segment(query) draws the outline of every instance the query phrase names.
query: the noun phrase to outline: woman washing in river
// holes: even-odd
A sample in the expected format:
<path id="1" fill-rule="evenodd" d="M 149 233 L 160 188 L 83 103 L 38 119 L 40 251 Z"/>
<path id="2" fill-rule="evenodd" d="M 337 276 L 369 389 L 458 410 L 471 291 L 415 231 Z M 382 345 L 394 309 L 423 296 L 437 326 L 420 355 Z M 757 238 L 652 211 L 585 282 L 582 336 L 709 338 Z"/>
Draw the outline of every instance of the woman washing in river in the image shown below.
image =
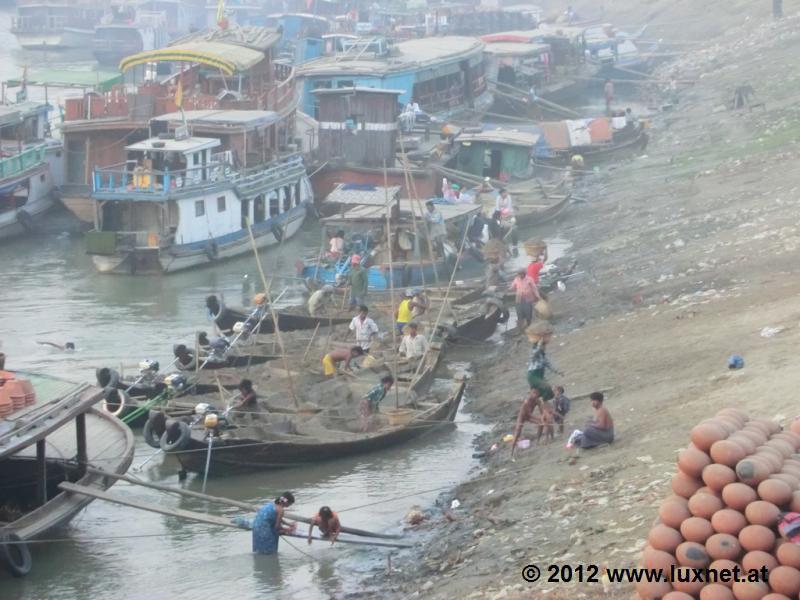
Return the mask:
<path id="1" fill-rule="evenodd" d="M 294 495 L 290 492 L 284 492 L 280 497 L 262 507 L 256 514 L 255 518 L 251 520 L 243 517 L 236 517 L 231 521 L 235 524 L 252 529 L 252 549 L 254 553 L 263 554 L 276 554 L 280 535 L 295 532 L 296 524 L 290 524 L 283 521 L 285 508 L 294 504 Z"/>

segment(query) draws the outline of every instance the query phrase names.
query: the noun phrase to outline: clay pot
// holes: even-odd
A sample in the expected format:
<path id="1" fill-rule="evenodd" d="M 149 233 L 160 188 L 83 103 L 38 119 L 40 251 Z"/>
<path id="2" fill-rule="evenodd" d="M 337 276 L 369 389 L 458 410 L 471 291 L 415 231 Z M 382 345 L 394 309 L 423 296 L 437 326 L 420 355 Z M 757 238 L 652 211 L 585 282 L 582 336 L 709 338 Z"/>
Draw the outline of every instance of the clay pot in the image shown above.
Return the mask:
<path id="1" fill-rule="evenodd" d="M 704 468 L 713 462 L 707 453 L 695 448 L 688 448 L 681 451 L 678 457 L 678 463 L 679 469 L 688 475 L 695 478 L 699 478 Z"/>
<path id="2" fill-rule="evenodd" d="M 789 426 L 790 431 L 795 433 L 800 434 L 800 419 L 795 419 Z"/>
<path id="3" fill-rule="evenodd" d="M 753 488 L 746 484 L 738 482 L 734 482 L 725 486 L 722 491 L 722 498 L 726 505 L 734 510 L 743 511 L 748 504 L 757 500 L 759 496 Z"/>
<path id="4" fill-rule="evenodd" d="M 736 474 L 740 481 L 752 486 L 757 485 L 771 474 L 770 469 L 764 461 L 757 457 L 750 456 L 736 464 Z"/>
<path id="5" fill-rule="evenodd" d="M 752 441 L 758 446 L 764 444 L 767 440 L 767 436 L 759 430 L 755 429 L 751 429 L 746 426 L 740 431 L 736 435 L 748 437 Z"/>
<path id="6" fill-rule="evenodd" d="M 688 500 L 688 508 L 692 515 L 706 519 L 710 519 L 713 514 L 724 507 L 723 500 L 713 494 L 705 493 L 698 491 Z"/>
<path id="7" fill-rule="evenodd" d="M 735 582 L 732 589 L 736 600 L 762 600 L 763 598 L 769 591 L 767 584 L 762 582 Z"/>
<path id="8" fill-rule="evenodd" d="M 772 435 L 781 431 L 780 424 L 773 420 L 761 418 L 759 419 L 752 419 L 749 423 L 758 426 L 763 426 L 768 435 Z"/>
<path id="9" fill-rule="evenodd" d="M 652 548 L 669 553 L 674 553 L 678 546 L 684 541 L 679 531 L 664 524 L 658 524 L 651 529 L 647 541 Z"/>
<path id="10" fill-rule="evenodd" d="M 742 548 L 738 538 L 732 535 L 718 533 L 711 536 L 706 540 L 705 547 L 710 557 L 714 560 L 724 559 L 733 561 L 738 559 L 742 552 Z"/>
<path id="11" fill-rule="evenodd" d="M 635 588 L 642 600 L 656 600 L 661 599 L 672 590 L 672 586 L 668 582 L 662 581 L 656 582 L 640 582 L 636 583 Z"/>
<path id="12" fill-rule="evenodd" d="M 688 594 L 693 598 L 697 597 L 701 589 L 705 586 L 705 582 L 701 581 L 693 581 L 694 577 L 693 569 L 690 567 L 678 567 L 676 570 L 675 575 L 671 583 L 675 591 L 679 591 Z"/>
<path id="13" fill-rule="evenodd" d="M 773 555 L 762 551 L 755 551 L 745 554 L 741 563 L 743 568 L 748 571 L 760 569 L 765 567 L 769 571 L 778 566 L 778 562 Z"/>
<path id="14" fill-rule="evenodd" d="M 749 523 L 755 525 L 760 525 L 768 527 L 772 527 L 777 523 L 780 513 L 780 509 L 775 505 L 765 501 L 762 500 L 753 502 L 746 507 L 745 511 L 745 515 Z"/>
<path id="15" fill-rule="evenodd" d="M 713 490 L 720 492 L 727 485 L 736 481 L 737 477 L 736 472 L 730 467 L 720 464 L 711 464 L 703 469 L 702 478 L 704 483 Z"/>
<path id="16" fill-rule="evenodd" d="M 791 499 L 789 505 L 790 510 L 793 512 L 800 512 L 800 491 L 794 491 Z"/>
<path id="17" fill-rule="evenodd" d="M 766 445 L 762 445 L 757 448 L 755 456 L 767 461 L 772 471 L 773 472 L 777 472 L 783 467 L 784 461 L 784 457 L 778 449 Z"/>
<path id="18" fill-rule="evenodd" d="M 689 517 L 680 526 L 680 531 L 685 540 L 692 542 L 696 542 L 700 544 L 704 544 L 708 538 L 714 534 L 714 530 L 710 522 L 704 518 L 696 517 Z"/>
<path id="19" fill-rule="evenodd" d="M 721 584 L 713 583 L 702 588 L 699 596 L 700 600 L 736 600 L 731 589 Z"/>
<path id="20" fill-rule="evenodd" d="M 786 505 L 791 501 L 793 494 L 792 489 L 786 482 L 774 479 L 767 479 L 759 484 L 758 489 L 758 494 L 761 499 L 774 504 L 780 507 Z"/>
<path id="21" fill-rule="evenodd" d="M 681 471 L 679 471 L 672 477 L 672 490 L 677 495 L 688 499 L 702 486 L 702 482 L 698 479 L 689 476 Z"/>
<path id="22" fill-rule="evenodd" d="M 789 430 L 785 430 L 775 435 L 770 439 L 778 439 L 785 440 L 792 444 L 795 449 L 795 453 L 800 447 L 800 435 L 796 432 Z"/>
<path id="23" fill-rule="evenodd" d="M 800 591 L 800 571 L 792 567 L 786 566 L 779 566 L 769 571 L 769 587 L 775 592 L 793 598 L 797 596 Z"/>
<path id="24" fill-rule="evenodd" d="M 761 599 L 764 600 L 792 600 L 792 599 L 782 594 L 774 593 L 774 592 L 768 594 Z"/>
<path id="25" fill-rule="evenodd" d="M 678 564 L 675 557 L 670 553 L 655 549 L 647 545 L 643 551 L 642 562 L 645 568 L 652 569 L 660 569 L 666 572 L 672 567 L 670 566 Z"/>
<path id="26" fill-rule="evenodd" d="M 771 552 L 775 545 L 775 535 L 768 527 L 761 525 L 748 525 L 739 533 L 738 538 L 742 546 L 747 552 L 758 551 Z"/>
<path id="27" fill-rule="evenodd" d="M 776 553 L 775 553 L 779 563 L 784 566 L 789 566 L 800 570 L 800 546 L 797 545 L 791 542 L 787 542 L 778 546 Z"/>
<path id="28" fill-rule="evenodd" d="M 658 515 L 662 523 L 673 528 L 680 528 L 681 524 L 691 516 L 687 501 L 680 497 L 681 501 L 675 500 L 665 500 L 659 508 Z"/>
<path id="29" fill-rule="evenodd" d="M 745 458 L 748 453 L 745 448 L 737 442 L 731 439 L 726 439 L 714 443 L 710 449 L 710 456 L 715 462 L 733 468 L 741 460 Z"/>
<path id="30" fill-rule="evenodd" d="M 767 481 L 773 479 L 783 481 L 789 485 L 790 489 L 794 490 L 800 487 L 800 478 L 799 478 L 792 474 L 780 472 L 780 473 L 773 474 L 768 477 Z"/>
<path id="31" fill-rule="evenodd" d="M 724 559 L 719 559 L 711 563 L 709 569 L 720 572 L 724 569 L 730 572 L 737 566 L 741 569 L 740 565 L 732 560 Z M 728 587 L 732 587 L 733 581 L 729 581 L 727 582 L 719 582 Z M 738 545 L 738 539 L 737 542 Z"/>
<path id="32" fill-rule="evenodd" d="M 694 427 L 690 433 L 690 438 L 697 448 L 704 451 L 708 451 L 713 444 L 728 437 L 728 433 L 724 427 L 717 423 L 710 421 L 706 421 Z"/>
<path id="33" fill-rule="evenodd" d="M 782 455 L 785 460 L 792 456 L 796 449 L 793 443 L 783 439 L 773 437 L 764 445 L 768 447 L 773 448 L 779 451 Z"/>
<path id="34" fill-rule="evenodd" d="M 705 567 L 711 562 L 710 558 L 703 545 L 695 542 L 683 542 L 676 548 L 675 555 L 680 566 L 700 568 Z"/>
<path id="35" fill-rule="evenodd" d="M 722 416 L 720 417 L 716 417 L 710 421 L 720 426 L 727 432 L 729 436 L 736 432 L 742 428 L 742 424 L 736 419 L 730 417 Z"/>
<path id="36" fill-rule="evenodd" d="M 672 591 L 665 595 L 661 600 L 694 600 L 694 597 L 684 592 L 676 591 Z"/>
<path id="37" fill-rule="evenodd" d="M 717 533 L 726 533 L 731 535 L 738 536 L 739 532 L 747 525 L 747 521 L 741 512 L 731 509 L 722 509 L 714 514 L 711 519 L 712 526 Z"/>
<path id="38" fill-rule="evenodd" d="M 728 439 L 742 447 L 745 451 L 745 455 L 749 455 L 755 452 L 755 449 L 761 444 L 756 442 L 749 437 L 745 435 L 741 432 L 737 432 Z"/>

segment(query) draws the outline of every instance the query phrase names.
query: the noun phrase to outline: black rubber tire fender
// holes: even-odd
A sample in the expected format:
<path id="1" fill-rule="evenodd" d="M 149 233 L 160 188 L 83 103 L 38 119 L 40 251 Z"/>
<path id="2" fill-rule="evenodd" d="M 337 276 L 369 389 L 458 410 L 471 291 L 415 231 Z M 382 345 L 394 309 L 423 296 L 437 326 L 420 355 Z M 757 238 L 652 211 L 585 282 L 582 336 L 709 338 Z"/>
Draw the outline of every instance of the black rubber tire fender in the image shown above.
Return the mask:
<path id="1" fill-rule="evenodd" d="M 106 388 L 104 392 L 104 397 L 101 406 L 102 410 L 116 417 L 120 417 L 124 411 L 130 400 L 127 394 L 124 390 L 116 388 Z M 118 406 L 113 410 L 109 409 L 109 404 Z"/>
<path id="2" fill-rule="evenodd" d="M 166 453 L 176 452 L 181 450 L 188 446 L 191 436 L 191 430 L 188 424 L 182 421 L 177 421 L 167 422 L 165 430 L 160 439 L 159 444 L 160 449 Z"/>
<path id="3" fill-rule="evenodd" d="M 284 236 L 284 229 L 276 222 L 270 223 L 270 230 L 275 238 L 277 242 L 281 242 Z"/>
<path id="4" fill-rule="evenodd" d="M 166 415 L 160 411 L 151 411 L 151 412 L 143 428 L 143 437 L 147 445 L 155 449 L 161 449 L 160 440 L 166 430 Z"/>
<path id="5" fill-rule="evenodd" d="M 119 373 L 113 369 L 104 367 L 96 369 L 96 380 L 99 386 L 104 389 L 115 388 L 117 387 L 120 380 Z"/>
<path id="6" fill-rule="evenodd" d="M 209 261 L 213 261 L 217 259 L 219 251 L 218 246 L 215 242 L 211 241 L 204 246 L 204 251 L 209 260 Z"/>
<path id="7" fill-rule="evenodd" d="M 16 533 L 11 532 L 4 535 L 0 542 L 0 557 L 4 560 L 9 571 L 14 577 L 22 577 L 28 574 L 32 568 L 32 557 L 28 547 Z"/>

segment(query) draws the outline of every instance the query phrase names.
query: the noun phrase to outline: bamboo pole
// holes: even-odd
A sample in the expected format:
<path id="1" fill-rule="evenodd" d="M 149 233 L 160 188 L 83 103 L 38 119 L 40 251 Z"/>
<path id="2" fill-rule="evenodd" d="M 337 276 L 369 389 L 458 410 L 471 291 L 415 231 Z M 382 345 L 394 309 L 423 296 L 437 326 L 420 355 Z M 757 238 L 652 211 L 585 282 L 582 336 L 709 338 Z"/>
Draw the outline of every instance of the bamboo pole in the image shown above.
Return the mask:
<path id="1" fill-rule="evenodd" d="M 319 329 L 321 322 L 320 320 L 317 324 L 307 346 L 302 358 L 302 363 L 306 364 L 305 363 L 306 359 Z"/>
<path id="2" fill-rule="evenodd" d="M 389 257 L 390 293 L 392 312 L 392 338 L 394 354 L 394 369 L 392 375 L 396 381 L 398 366 L 398 352 L 396 318 L 396 306 L 394 289 L 393 250 L 391 231 L 391 222 L 390 215 L 391 211 L 388 193 L 388 174 L 385 159 L 383 165 L 385 205 L 387 244 Z M 399 408 L 399 385 L 395 385 L 395 408 Z"/>
<path id="3" fill-rule="evenodd" d="M 288 360 L 286 356 L 285 348 L 280 330 L 277 313 L 276 314 L 267 282 L 258 251 L 257 245 L 253 234 L 250 219 L 246 218 L 247 228 L 259 273 L 264 287 L 266 297 L 273 322 L 275 332 L 281 352 L 281 354 L 286 372 L 290 391 L 296 408 L 299 408 L 299 403 L 294 386 L 292 374 L 289 368 Z"/>
<path id="4" fill-rule="evenodd" d="M 166 507 L 112 495 L 100 489 L 74 484 L 67 482 L 62 482 L 58 487 L 64 491 L 89 497 L 146 511 L 179 518 L 190 521 L 211 525 L 238 529 L 249 530 L 249 527 L 233 523 L 230 519 L 188 510 Z M 407 544 L 402 544 L 382 542 L 375 542 L 337 538 L 337 543 L 374 546 L 407 548 L 412 546 Z M 307 538 L 307 535 L 295 534 L 281 534 L 291 537 Z M 322 541 L 326 541 L 322 538 L 313 538 Z"/>
<path id="5" fill-rule="evenodd" d="M 247 511 L 258 511 L 261 507 L 256 504 L 240 501 L 224 497 L 215 496 L 141 480 L 124 474 L 111 473 L 97 468 L 89 467 L 88 471 L 93 474 L 109 477 L 135 485 L 164 492 L 238 508 Z M 349 527 L 341 527 L 342 532 L 365 537 L 372 537 L 384 539 L 402 539 L 403 535 L 385 534 Z M 313 519 L 286 512 L 285 517 L 308 525 Z"/>

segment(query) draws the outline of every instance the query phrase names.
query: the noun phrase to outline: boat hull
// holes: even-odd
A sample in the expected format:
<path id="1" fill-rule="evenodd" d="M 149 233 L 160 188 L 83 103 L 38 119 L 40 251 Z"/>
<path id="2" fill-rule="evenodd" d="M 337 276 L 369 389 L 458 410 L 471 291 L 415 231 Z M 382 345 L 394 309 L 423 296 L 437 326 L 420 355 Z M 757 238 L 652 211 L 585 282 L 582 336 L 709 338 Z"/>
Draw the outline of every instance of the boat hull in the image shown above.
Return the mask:
<path id="1" fill-rule="evenodd" d="M 139 248 L 118 251 L 111 255 L 92 254 L 92 259 L 97 270 L 102 273 L 132 275 L 147 275 L 168 273 L 215 264 L 221 261 L 252 252 L 252 247 L 248 234 L 245 232 L 229 242 L 218 240 L 208 240 L 216 243 L 217 252 L 215 256 L 209 256 L 205 244 L 185 249 L 180 246 L 174 246 L 170 248 Z M 306 214 L 306 207 L 301 205 L 284 214 L 285 218 L 277 222 L 283 226 L 283 235 L 286 240 L 296 234 L 303 224 Z M 264 248 L 280 243 L 268 225 L 263 228 L 257 226 L 253 229 L 257 248 Z"/>
<path id="2" fill-rule="evenodd" d="M 368 435 L 356 440 L 336 442 L 321 442 L 265 441 L 250 439 L 217 439 L 212 446 L 209 475 L 225 475 L 238 472 L 247 472 L 285 468 L 309 464 L 377 451 L 427 435 L 443 427 L 451 426 L 461 402 L 466 384 L 462 382 L 457 391 L 447 400 L 425 415 L 424 419 L 412 421 L 407 425 L 395 427 L 389 430 Z M 187 448 L 181 451 L 174 453 L 185 470 L 200 473 L 205 471 L 208 443 L 202 432 L 194 432 Z"/>
<path id="3" fill-rule="evenodd" d="M 37 220 L 55 205 L 53 178 L 47 164 L 42 164 L 11 180 L 0 182 L 0 188 L 12 189 L 17 185 L 28 185 L 28 199 L 20 209 L 0 212 L 0 241 L 28 233 L 35 228 Z M 24 211 L 27 217 L 20 216 L 20 210 Z"/>
<path id="4" fill-rule="evenodd" d="M 93 30 L 88 29 L 70 28 L 62 28 L 64 29 L 48 30 L 40 32 L 31 32 L 19 31 L 15 32 L 15 36 L 23 49 L 33 51 L 41 51 L 75 49 L 85 49 L 91 46 L 94 34 Z"/>

